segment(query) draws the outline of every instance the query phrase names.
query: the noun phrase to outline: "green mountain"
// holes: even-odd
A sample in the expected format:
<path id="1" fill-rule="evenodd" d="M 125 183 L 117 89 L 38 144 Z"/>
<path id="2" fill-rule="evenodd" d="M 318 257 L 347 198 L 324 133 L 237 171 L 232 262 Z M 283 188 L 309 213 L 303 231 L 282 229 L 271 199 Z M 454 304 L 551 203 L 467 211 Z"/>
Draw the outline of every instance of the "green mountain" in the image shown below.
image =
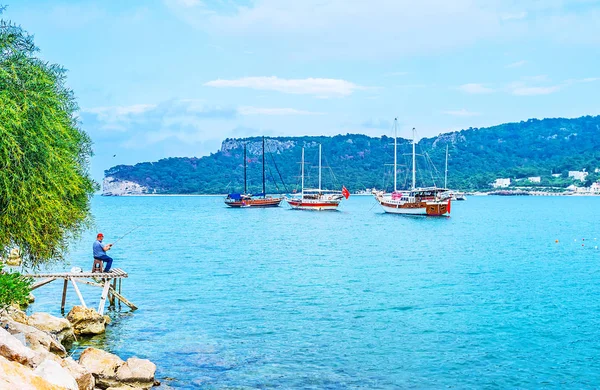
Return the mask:
<path id="1" fill-rule="evenodd" d="M 594 170 L 600 166 L 600 116 L 586 116 L 574 119 L 556 118 L 509 123 L 482 129 L 473 128 L 422 139 L 417 143 L 417 186 L 444 185 L 446 147 L 448 146 L 448 187 L 463 190 L 476 190 L 489 189 L 491 182 L 500 177 L 516 179 L 540 176 L 542 181 L 531 185 L 565 187 L 573 182 L 567 178 L 567 171 L 584 169 L 591 173 L 587 178 L 588 182 L 599 179 Z M 344 184 L 351 192 L 369 188 L 390 189 L 393 185 L 393 137 L 370 137 L 358 134 L 348 134 L 331 137 L 275 137 L 266 139 L 265 165 L 267 193 L 284 193 L 299 189 L 301 149 L 305 147 L 305 185 L 311 187 L 318 186 L 318 144 L 323 146 L 323 186 L 338 190 Z M 114 188 L 132 186 L 143 192 L 169 194 L 201 194 L 243 192 L 243 147 L 247 147 L 247 164 L 248 192 L 262 192 L 262 137 L 252 137 L 243 139 L 225 139 L 219 152 L 200 158 L 169 158 L 153 162 L 140 163 L 133 166 L 119 165 L 105 171 L 104 193 L 115 194 Z M 398 189 L 410 187 L 412 148 L 410 140 L 398 139 Z M 558 178 L 551 174 L 562 174 Z"/>

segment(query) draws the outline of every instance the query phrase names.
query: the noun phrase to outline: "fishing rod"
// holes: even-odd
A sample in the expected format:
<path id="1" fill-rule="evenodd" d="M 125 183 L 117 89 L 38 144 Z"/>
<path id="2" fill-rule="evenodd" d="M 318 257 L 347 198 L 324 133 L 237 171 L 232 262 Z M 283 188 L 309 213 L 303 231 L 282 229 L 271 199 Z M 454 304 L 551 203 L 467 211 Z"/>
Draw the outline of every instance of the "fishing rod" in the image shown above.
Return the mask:
<path id="1" fill-rule="evenodd" d="M 119 238 L 114 242 L 111 244 L 113 245 L 115 244 L 122 239 L 131 233 L 135 230 L 142 226 L 143 225 L 138 225 L 133 228 L 125 234 Z"/>

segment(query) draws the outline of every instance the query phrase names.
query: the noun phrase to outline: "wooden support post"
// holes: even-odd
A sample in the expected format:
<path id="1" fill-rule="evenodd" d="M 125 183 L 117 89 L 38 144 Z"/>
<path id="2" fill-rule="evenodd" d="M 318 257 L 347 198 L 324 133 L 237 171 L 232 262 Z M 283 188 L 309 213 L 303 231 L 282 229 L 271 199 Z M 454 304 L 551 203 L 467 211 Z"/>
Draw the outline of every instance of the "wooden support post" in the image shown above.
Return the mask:
<path id="1" fill-rule="evenodd" d="M 120 302 L 122 302 L 133 310 L 137 310 L 137 307 L 120 294 L 113 290 L 111 291 L 119 301 Z"/>
<path id="2" fill-rule="evenodd" d="M 86 305 L 82 295 L 74 279 L 74 278 L 69 277 L 76 292 L 81 302 L 83 307 L 87 308 L 87 305 Z"/>
<path id="3" fill-rule="evenodd" d="M 109 307 L 114 307 L 115 305 L 115 297 L 109 289 Z M 112 282 L 111 290 L 114 291 L 116 288 L 116 279 L 113 279 Z"/>
<path id="4" fill-rule="evenodd" d="M 67 290 L 68 284 L 68 280 L 66 279 L 65 278 L 64 283 L 62 296 L 61 307 L 61 313 L 64 313 L 64 311 L 66 300 Z"/>
<path id="5" fill-rule="evenodd" d="M 105 303 L 110 286 L 110 279 L 106 279 L 102 293 L 100 303 L 99 305 L 98 312 L 101 315 L 103 315 Z"/>
<path id="6" fill-rule="evenodd" d="M 118 282 L 118 293 L 121 294 L 121 291 L 122 279 L 119 279 Z M 119 298 L 119 309 L 121 309 L 121 301 Z"/>
<path id="7" fill-rule="evenodd" d="M 58 279 L 55 277 L 50 277 L 52 278 L 45 279 L 39 282 L 35 283 L 31 286 L 31 291 L 32 291 L 55 280 Z"/>

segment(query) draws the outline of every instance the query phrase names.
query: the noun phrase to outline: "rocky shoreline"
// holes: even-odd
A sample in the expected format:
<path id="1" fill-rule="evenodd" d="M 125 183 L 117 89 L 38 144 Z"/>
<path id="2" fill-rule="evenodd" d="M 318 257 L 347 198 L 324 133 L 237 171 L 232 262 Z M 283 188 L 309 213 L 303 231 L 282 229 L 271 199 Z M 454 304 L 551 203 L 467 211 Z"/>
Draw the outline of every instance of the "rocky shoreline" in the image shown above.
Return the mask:
<path id="1" fill-rule="evenodd" d="M 0 311 L 0 388 L 4 389 L 91 390 L 99 389 L 118 390 L 147 389 L 160 384 L 155 380 L 156 365 L 149 360 L 133 357 L 123 361 L 120 357 L 96 348 L 89 347 L 83 351 L 77 362 L 69 356 L 68 351 L 79 337 L 91 336 L 105 332 L 105 326 L 110 323 L 110 318 L 99 314 L 93 309 L 75 306 L 65 318 L 55 317 L 46 313 L 34 313 L 28 316 L 18 308 L 12 307 L 4 311 Z"/>

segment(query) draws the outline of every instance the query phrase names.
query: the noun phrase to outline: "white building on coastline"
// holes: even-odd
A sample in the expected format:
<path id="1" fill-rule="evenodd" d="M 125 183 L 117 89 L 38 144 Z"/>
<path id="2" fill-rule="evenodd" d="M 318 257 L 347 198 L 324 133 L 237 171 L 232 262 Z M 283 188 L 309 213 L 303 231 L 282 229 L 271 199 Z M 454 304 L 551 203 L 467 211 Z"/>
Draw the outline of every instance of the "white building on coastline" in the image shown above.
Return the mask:
<path id="1" fill-rule="evenodd" d="M 569 171 L 568 173 L 568 177 L 572 177 L 575 180 L 584 181 L 588 174 L 588 172 L 582 171 Z"/>
<path id="2" fill-rule="evenodd" d="M 505 188 L 509 187 L 511 183 L 511 179 L 509 178 L 497 178 L 493 184 L 492 182 L 492 187 L 497 188 Z"/>

